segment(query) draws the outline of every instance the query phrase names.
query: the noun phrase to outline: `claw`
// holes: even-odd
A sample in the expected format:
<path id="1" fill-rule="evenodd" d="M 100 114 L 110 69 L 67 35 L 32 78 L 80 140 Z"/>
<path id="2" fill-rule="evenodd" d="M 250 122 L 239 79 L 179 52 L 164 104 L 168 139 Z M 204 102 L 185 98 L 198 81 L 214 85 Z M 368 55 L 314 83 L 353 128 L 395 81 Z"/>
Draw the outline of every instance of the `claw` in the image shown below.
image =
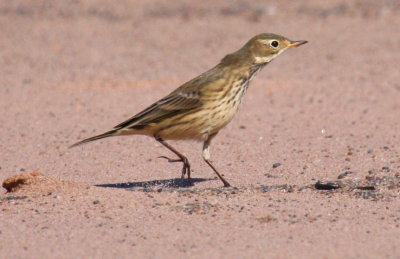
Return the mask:
<path id="1" fill-rule="evenodd" d="M 167 159 L 167 161 L 171 163 L 178 162 L 183 162 L 183 160 L 181 159 L 172 159 L 165 156 L 160 156 L 157 158 L 162 158 Z"/>
<path id="2" fill-rule="evenodd" d="M 190 170 L 190 166 L 189 168 L 185 163 L 182 169 L 181 179 L 185 179 L 184 178 L 188 170 Z M 189 174 L 190 176 L 190 173 Z"/>
<path id="3" fill-rule="evenodd" d="M 182 162 L 183 164 L 182 172 L 181 176 L 181 180 L 182 178 L 183 180 L 187 173 L 190 181 L 190 165 L 187 160 L 179 158 L 180 159 L 172 159 L 168 157 L 164 156 L 160 156 L 157 158 L 162 158 L 166 159 L 169 163 Z"/>
<path id="4" fill-rule="evenodd" d="M 176 162 L 182 162 L 183 164 L 182 173 L 181 178 L 184 178 L 187 173 L 188 180 L 190 184 L 191 183 L 190 166 L 188 159 L 183 155 L 175 149 L 172 147 L 161 138 L 159 136 L 155 136 L 155 139 L 164 146 L 174 153 L 180 158 L 178 159 L 172 159 L 165 156 L 161 156 L 158 158 L 162 158 L 167 159 L 167 161 L 171 163 Z"/>

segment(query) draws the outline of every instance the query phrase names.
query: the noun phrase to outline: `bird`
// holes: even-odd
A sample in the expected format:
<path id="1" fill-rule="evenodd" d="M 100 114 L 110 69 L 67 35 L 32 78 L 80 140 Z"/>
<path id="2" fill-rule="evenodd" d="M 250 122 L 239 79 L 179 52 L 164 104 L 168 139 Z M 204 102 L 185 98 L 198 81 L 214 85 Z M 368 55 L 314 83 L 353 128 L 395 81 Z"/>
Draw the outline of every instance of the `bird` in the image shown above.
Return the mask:
<path id="1" fill-rule="evenodd" d="M 187 177 L 191 185 L 191 166 L 186 156 L 169 144 L 166 140 L 195 140 L 203 143 L 202 154 L 203 159 L 223 183 L 224 187 L 231 187 L 229 183 L 219 172 L 210 160 L 210 145 L 215 136 L 231 121 L 237 112 L 242 99 L 248 88 L 250 82 L 259 71 L 287 49 L 305 44 L 307 40 L 293 41 L 279 35 L 271 33 L 262 33 L 253 37 L 238 50 L 225 56 L 216 66 L 185 83 L 166 96 L 130 118 L 117 125 L 113 129 L 102 134 L 85 139 L 70 146 L 74 147 L 97 140 L 113 136 L 134 135 L 146 135 L 152 137 L 177 156 L 176 160 L 162 155 L 169 163 L 181 162 L 183 165 L 181 173 L 181 178 Z"/>

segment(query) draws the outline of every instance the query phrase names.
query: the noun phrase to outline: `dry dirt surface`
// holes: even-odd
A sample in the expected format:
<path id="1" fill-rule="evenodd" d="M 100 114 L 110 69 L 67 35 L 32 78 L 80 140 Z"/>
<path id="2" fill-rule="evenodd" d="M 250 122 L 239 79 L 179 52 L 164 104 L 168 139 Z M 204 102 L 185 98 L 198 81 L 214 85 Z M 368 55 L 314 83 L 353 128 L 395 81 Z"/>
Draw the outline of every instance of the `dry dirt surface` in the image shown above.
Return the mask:
<path id="1" fill-rule="evenodd" d="M 400 258 L 400 213 L 400 0 L 310 1 L 133 1 L 78 0 L 64 1 L 0 1 L 0 181 L 4 187 L 0 194 L 0 258 L 329 258 Z M 170 142 L 188 157 L 192 164 L 193 186 L 180 179 L 180 164 L 170 164 L 156 157 L 172 155 L 153 139 L 143 136 L 117 137 L 70 149 L 71 143 L 107 130 L 143 109 L 181 84 L 213 66 L 225 55 L 238 49 L 251 37 L 262 32 L 278 33 L 295 40 L 308 40 L 309 44 L 286 52 L 256 76 L 237 116 L 214 140 L 211 151 L 214 164 L 234 187 L 225 189 L 201 158 L 201 143 Z"/>

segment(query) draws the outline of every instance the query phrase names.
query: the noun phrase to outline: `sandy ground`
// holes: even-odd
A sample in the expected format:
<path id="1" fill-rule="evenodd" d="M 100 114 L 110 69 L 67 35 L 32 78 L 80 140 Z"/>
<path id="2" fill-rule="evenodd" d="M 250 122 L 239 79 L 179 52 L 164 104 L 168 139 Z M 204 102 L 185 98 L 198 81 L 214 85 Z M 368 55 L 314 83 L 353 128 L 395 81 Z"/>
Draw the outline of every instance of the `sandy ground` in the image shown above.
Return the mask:
<path id="1" fill-rule="evenodd" d="M 376 258 L 400 258 L 400 212 L 400 2 L 395 0 L 377 1 L 305 1 L 202 1 L 197 3 L 184 1 L 77 1 L 0 1 L 0 182 L 4 182 L 0 198 L 0 258 L 84 257 L 123 258 Z M 85 137 L 104 132 L 162 97 L 181 84 L 216 64 L 224 55 L 239 48 L 251 37 L 262 32 L 274 32 L 296 40 L 308 40 L 309 44 L 286 52 L 255 77 L 236 118 L 216 138 L 212 147 L 212 157 L 215 164 L 235 188 L 224 188 L 201 158 L 201 143 L 171 143 L 188 156 L 193 166 L 194 187 L 179 180 L 180 166 L 156 157 L 171 154 L 152 139 L 142 136 L 113 138 L 69 150 L 69 145 Z"/>

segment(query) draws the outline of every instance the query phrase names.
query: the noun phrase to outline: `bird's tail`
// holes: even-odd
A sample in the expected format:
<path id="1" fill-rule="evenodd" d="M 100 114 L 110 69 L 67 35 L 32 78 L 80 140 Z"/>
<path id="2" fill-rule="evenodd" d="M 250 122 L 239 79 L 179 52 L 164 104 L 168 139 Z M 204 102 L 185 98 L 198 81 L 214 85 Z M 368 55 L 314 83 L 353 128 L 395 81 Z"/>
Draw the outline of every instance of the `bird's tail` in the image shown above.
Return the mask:
<path id="1" fill-rule="evenodd" d="M 83 144 L 97 140 L 113 136 L 118 135 L 119 130 L 117 129 L 115 129 L 96 136 L 91 137 L 78 142 L 68 147 L 71 148 L 81 145 L 82 144 Z"/>

